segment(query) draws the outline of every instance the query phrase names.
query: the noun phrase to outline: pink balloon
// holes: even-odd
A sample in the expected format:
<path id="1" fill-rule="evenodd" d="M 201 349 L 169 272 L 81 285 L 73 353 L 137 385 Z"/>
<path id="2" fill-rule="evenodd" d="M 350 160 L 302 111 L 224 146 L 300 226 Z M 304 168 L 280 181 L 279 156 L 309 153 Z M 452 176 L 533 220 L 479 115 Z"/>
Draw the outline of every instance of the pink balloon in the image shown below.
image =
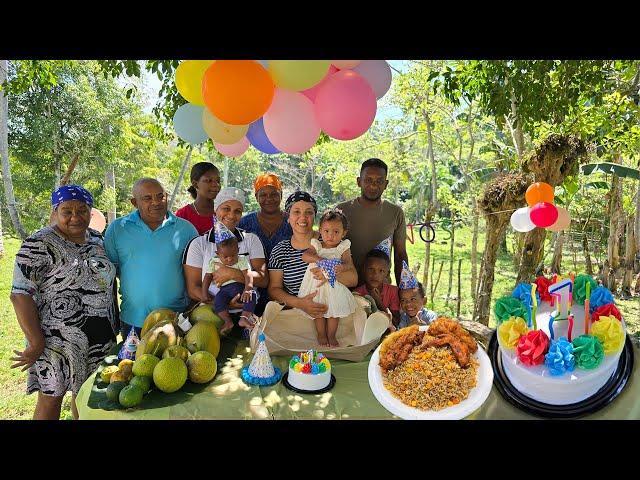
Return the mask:
<path id="1" fill-rule="evenodd" d="M 227 157 L 236 157 L 240 156 L 246 152 L 250 145 L 249 141 L 245 136 L 239 141 L 233 144 L 227 144 L 213 143 L 218 152 Z"/>
<path id="2" fill-rule="evenodd" d="M 314 103 L 316 97 L 319 90 L 333 74 L 340 70 L 333 65 L 331 65 L 328 72 L 322 80 L 315 86 L 300 92 L 307 97 Z"/>
<path id="3" fill-rule="evenodd" d="M 321 128 L 330 137 L 342 140 L 348 140 L 356 138 L 366 132 L 374 120 L 377 106 L 375 94 L 368 82 L 353 70 L 341 70 L 331 76 L 318 92 L 315 102 L 315 112 Z"/>
<path id="4" fill-rule="evenodd" d="M 99 210 L 95 208 L 91 208 L 91 215 L 89 227 L 99 232 L 103 232 L 106 226 L 106 219 L 103 213 Z"/>
<path id="5" fill-rule="evenodd" d="M 555 232 L 563 230 L 569 227 L 571 220 L 570 216 L 567 210 L 565 208 L 555 205 L 558 212 L 558 216 L 556 221 L 551 225 L 547 229 Z"/>
<path id="6" fill-rule="evenodd" d="M 276 88 L 273 102 L 263 118 L 264 130 L 272 145 L 284 153 L 295 154 L 304 153 L 315 145 L 320 135 L 320 127 L 314 111 L 314 106 L 310 99 L 301 93 L 283 89 Z"/>
<path id="7" fill-rule="evenodd" d="M 558 217 L 558 212 L 557 208 L 553 204 L 546 202 L 540 202 L 531 207 L 530 212 L 530 217 L 533 224 L 539 227 L 543 228 L 548 227 L 554 224 Z"/>
<path id="8" fill-rule="evenodd" d="M 371 86 L 375 94 L 377 99 L 382 98 L 390 88 L 392 77 L 391 69 L 388 63 L 383 60 L 364 60 L 352 70 L 363 76 Z"/>

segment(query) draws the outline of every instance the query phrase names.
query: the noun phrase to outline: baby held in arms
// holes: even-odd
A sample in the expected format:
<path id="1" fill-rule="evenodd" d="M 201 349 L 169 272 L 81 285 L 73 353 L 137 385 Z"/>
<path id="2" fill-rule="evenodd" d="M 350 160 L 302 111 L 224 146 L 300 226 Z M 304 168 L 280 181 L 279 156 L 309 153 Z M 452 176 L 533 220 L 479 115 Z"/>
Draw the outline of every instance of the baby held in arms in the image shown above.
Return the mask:
<path id="1" fill-rule="evenodd" d="M 323 317 L 314 318 L 317 333 L 318 345 L 323 346 L 339 347 L 336 337 L 339 319 L 353 314 L 356 308 L 356 303 L 352 293 L 335 278 L 338 273 L 355 269 L 352 261 L 350 249 L 351 241 L 344 239 L 348 230 L 347 218 L 340 209 L 332 209 L 327 211 L 322 215 L 319 224 L 321 240 L 311 239 L 311 246 L 302 256 L 302 260 L 309 264 L 302 281 L 298 296 L 303 297 L 313 292 L 318 292 L 313 301 L 327 305 L 328 309 Z M 317 267 L 321 267 L 327 280 L 316 280 L 311 270 Z"/>
<path id="2" fill-rule="evenodd" d="M 238 240 L 224 224 L 214 220 L 214 232 L 216 247 L 216 255 L 210 260 L 202 282 L 202 297 L 207 301 L 211 300 L 209 289 L 213 280 L 213 274 L 220 265 L 242 271 L 244 278 L 243 284 L 235 280 L 230 280 L 220 285 L 219 291 L 215 294 L 214 305 L 214 311 L 225 321 L 219 333 L 226 333 L 234 326 L 229 311 L 229 304 L 234 297 L 240 294 L 240 300 L 243 304 L 243 309 L 238 323 L 240 327 L 250 328 L 254 326 L 253 314 L 257 299 L 257 294 L 253 287 L 253 279 L 255 274 L 251 269 L 247 255 L 240 255 Z"/>

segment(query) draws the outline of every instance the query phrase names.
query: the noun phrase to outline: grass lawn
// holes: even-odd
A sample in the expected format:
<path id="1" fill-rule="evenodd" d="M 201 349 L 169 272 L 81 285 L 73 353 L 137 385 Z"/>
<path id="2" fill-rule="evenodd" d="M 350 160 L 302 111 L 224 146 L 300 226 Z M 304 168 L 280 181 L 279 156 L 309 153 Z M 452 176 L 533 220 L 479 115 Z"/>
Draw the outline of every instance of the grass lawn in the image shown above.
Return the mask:
<path id="1" fill-rule="evenodd" d="M 0 419 L 31 419 L 36 401 L 36 394 L 26 396 L 26 373 L 10 368 L 13 349 L 21 349 L 24 345 L 24 338 L 15 316 L 9 297 L 15 256 L 20 244 L 19 240 L 5 237 L 5 256 L 0 259 L 0 359 Z M 457 260 L 462 257 L 461 292 L 461 317 L 471 319 L 473 308 L 473 299 L 470 286 L 471 270 L 470 256 L 471 242 L 471 231 L 467 229 L 456 230 L 456 241 L 454 253 L 454 270 L 452 296 L 457 296 Z M 433 302 L 431 308 L 440 314 L 455 316 L 456 300 L 446 301 L 449 267 L 449 245 L 447 232 L 437 230 L 436 238 L 431 250 L 436 259 L 436 276 L 440 261 L 445 261 L 438 287 L 433 297 L 429 302 Z M 498 257 L 492 300 L 504 295 L 509 295 L 513 289 L 516 277 L 515 269 L 510 253 L 501 253 Z M 616 302 L 625 318 L 631 334 L 640 336 L 640 299 L 637 297 L 631 300 L 624 301 L 617 299 Z M 407 243 L 410 261 L 424 263 L 424 245 L 415 233 L 416 243 Z M 66 394 L 60 418 L 71 419 L 70 394 Z M 578 255 L 576 262 L 578 272 L 584 272 L 584 259 Z M 566 254 L 563 260 L 573 267 L 573 255 Z M 484 235 L 480 235 L 479 251 L 483 250 Z M 421 279 L 423 266 L 417 278 Z"/>

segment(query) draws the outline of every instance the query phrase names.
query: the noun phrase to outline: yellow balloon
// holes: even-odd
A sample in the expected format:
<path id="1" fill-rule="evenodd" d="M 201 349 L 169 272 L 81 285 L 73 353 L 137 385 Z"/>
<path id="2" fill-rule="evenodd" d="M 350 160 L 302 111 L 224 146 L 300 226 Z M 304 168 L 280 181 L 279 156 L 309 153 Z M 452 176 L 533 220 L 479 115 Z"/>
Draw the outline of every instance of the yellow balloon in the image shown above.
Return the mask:
<path id="1" fill-rule="evenodd" d="M 214 61 L 212 60 L 187 60 L 180 63 L 176 70 L 175 78 L 175 82 L 178 92 L 190 103 L 201 106 L 205 105 L 202 95 L 202 79 L 206 70 Z"/>
<path id="2" fill-rule="evenodd" d="M 331 62 L 327 60 L 268 60 L 268 69 L 276 86 L 280 88 L 297 91 L 305 90 L 314 86 L 320 82 L 328 72 Z"/>
<path id="3" fill-rule="evenodd" d="M 203 109 L 202 124 L 204 129 L 207 134 L 214 142 L 226 145 L 234 144 L 241 140 L 247 133 L 249 125 L 233 125 L 225 123 L 211 114 L 207 108 Z"/>

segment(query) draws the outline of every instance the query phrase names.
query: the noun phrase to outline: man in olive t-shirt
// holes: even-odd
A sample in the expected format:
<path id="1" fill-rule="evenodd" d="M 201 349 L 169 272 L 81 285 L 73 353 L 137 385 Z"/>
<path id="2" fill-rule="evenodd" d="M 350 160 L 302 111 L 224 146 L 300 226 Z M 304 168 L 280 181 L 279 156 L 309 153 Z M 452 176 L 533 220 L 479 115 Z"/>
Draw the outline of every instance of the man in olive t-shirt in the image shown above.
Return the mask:
<path id="1" fill-rule="evenodd" d="M 388 169 L 386 163 L 374 157 L 363 162 L 357 182 L 361 190 L 361 196 L 337 205 L 345 214 L 349 222 L 349 229 L 347 238 L 351 240 L 351 252 L 354 264 L 358 273 L 359 285 L 364 282 L 364 260 L 367 253 L 385 239 L 391 237 L 396 284 L 399 284 L 402 270 L 402 260 L 408 261 L 406 249 L 406 223 L 403 210 L 394 204 L 380 198 L 388 184 L 387 175 Z"/>

